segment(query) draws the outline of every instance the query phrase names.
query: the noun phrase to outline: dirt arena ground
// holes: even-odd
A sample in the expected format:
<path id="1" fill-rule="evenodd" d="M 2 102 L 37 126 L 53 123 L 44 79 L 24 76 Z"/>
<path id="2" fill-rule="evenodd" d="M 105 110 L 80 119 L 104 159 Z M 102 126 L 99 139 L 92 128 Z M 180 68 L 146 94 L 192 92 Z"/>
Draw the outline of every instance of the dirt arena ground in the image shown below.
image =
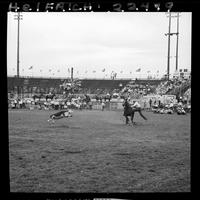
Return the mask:
<path id="1" fill-rule="evenodd" d="M 72 118 L 58 120 L 54 125 L 47 122 L 48 116 L 56 111 L 22 110 L 9 110 L 9 154 L 10 176 L 10 188 L 11 192 L 59 192 L 88 193 L 92 192 L 109 193 L 115 192 L 119 193 L 146 192 L 190 192 L 190 114 L 183 116 L 175 114 L 171 115 L 154 114 L 150 112 L 143 112 L 149 121 L 144 121 L 137 112 L 135 115 L 135 120 L 137 124 L 133 126 L 126 126 L 122 117 L 122 111 L 103 111 L 92 110 L 74 111 Z"/>

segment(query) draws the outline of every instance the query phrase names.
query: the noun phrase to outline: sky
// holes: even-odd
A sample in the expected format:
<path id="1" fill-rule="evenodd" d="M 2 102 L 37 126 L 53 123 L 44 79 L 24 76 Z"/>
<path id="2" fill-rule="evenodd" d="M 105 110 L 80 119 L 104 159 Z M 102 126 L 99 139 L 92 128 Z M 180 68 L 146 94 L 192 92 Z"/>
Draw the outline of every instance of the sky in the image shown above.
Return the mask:
<path id="1" fill-rule="evenodd" d="M 150 75 L 157 78 L 163 76 L 167 69 L 168 37 L 164 34 L 168 32 L 169 19 L 166 12 L 82 12 L 21 12 L 22 20 L 20 20 L 20 44 L 19 48 L 20 60 L 20 76 L 61 77 L 66 78 L 70 76 L 69 68 L 74 67 L 74 77 L 83 78 L 110 78 L 112 71 L 117 74 L 116 78 L 141 78 Z M 191 70 L 191 30 L 192 14 L 184 12 L 180 13 L 179 24 L 179 51 L 178 60 L 180 69 L 187 69 Z M 14 20 L 16 13 L 12 12 L 8 12 L 7 47 L 7 75 L 12 76 L 17 74 L 17 20 Z M 176 35 L 171 36 L 170 73 L 175 72 L 176 52 Z M 174 17 L 171 22 L 171 33 L 176 32 L 177 18 Z M 172 13 L 172 17 L 176 15 L 176 13 Z M 139 72 L 135 71 L 141 69 Z"/>

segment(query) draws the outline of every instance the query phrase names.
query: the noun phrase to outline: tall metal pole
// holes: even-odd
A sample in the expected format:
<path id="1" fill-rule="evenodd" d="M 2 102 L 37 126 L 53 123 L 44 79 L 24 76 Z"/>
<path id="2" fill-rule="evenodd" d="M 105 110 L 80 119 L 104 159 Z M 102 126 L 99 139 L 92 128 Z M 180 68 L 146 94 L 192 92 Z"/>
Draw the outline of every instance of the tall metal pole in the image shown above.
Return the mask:
<path id="1" fill-rule="evenodd" d="M 17 93 L 18 97 L 20 93 L 19 80 L 20 75 L 19 72 L 19 63 L 20 63 L 19 59 L 20 61 L 19 56 L 19 45 L 20 31 L 20 20 L 23 18 L 20 18 L 21 16 L 19 11 L 17 14 L 18 15 L 14 17 L 17 17 L 13 19 L 16 19 L 18 21 L 17 36 L 17 83 L 18 81 L 17 88 Z"/>
<path id="2" fill-rule="evenodd" d="M 17 41 L 17 78 L 19 78 L 19 41 L 20 27 L 20 12 L 18 12 L 18 28 Z"/>
<path id="3" fill-rule="evenodd" d="M 168 38 L 168 51 L 167 66 L 167 79 L 169 80 L 170 66 L 170 39 L 171 25 L 171 12 L 169 12 L 169 23 Z"/>
<path id="4" fill-rule="evenodd" d="M 179 37 L 178 39 L 179 35 L 179 13 L 177 13 L 177 37 L 176 50 L 176 72 L 178 69 L 178 41 Z"/>
<path id="5" fill-rule="evenodd" d="M 17 88 L 17 92 L 18 98 L 20 93 L 19 80 L 19 38 L 20 30 L 19 32 L 20 26 L 20 12 L 18 12 L 18 26 L 17 41 L 17 81 L 18 83 Z"/>
<path id="6" fill-rule="evenodd" d="M 73 83 L 73 66 L 71 69 L 71 80 Z"/>

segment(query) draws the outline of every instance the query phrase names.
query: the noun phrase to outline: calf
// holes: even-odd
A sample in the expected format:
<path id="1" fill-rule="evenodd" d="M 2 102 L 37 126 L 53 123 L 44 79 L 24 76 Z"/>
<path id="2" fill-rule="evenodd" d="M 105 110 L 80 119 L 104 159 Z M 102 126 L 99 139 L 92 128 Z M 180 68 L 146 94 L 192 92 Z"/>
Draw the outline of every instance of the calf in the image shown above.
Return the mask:
<path id="1" fill-rule="evenodd" d="M 58 112 L 51 115 L 50 114 L 50 119 L 49 117 L 48 122 L 52 121 L 54 123 L 56 122 L 54 121 L 62 118 L 65 118 L 72 117 L 72 110 L 64 110 L 59 112 Z"/>

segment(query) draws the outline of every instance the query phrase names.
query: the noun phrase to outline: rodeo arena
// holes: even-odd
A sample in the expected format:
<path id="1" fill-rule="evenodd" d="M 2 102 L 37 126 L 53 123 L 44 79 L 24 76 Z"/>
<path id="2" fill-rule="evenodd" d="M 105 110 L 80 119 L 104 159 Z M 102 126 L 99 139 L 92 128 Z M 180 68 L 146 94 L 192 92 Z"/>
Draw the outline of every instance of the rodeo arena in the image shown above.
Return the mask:
<path id="1" fill-rule="evenodd" d="M 8 77 L 8 99 L 10 143 L 11 191 L 40 192 L 148 192 L 189 191 L 190 186 L 189 151 L 190 129 L 191 95 L 191 76 L 185 76 L 174 77 L 170 79 L 137 79 L 133 80 L 113 79 L 74 79 L 72 74 L 71 78 L 64 79 L 23 77 L 19 78 L 13 77 Z"/>

